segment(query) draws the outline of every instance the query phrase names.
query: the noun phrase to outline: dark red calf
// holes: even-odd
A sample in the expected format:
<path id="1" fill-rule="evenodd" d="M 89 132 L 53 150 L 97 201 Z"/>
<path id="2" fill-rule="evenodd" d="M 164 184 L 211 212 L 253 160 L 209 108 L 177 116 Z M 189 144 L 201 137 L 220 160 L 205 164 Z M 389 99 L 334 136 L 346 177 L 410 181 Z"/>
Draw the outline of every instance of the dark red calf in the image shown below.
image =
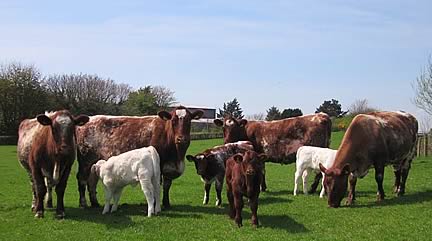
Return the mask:
<path id="1" fill-rule="evenodd" d="M 258 198 L 260 191 L 260 186 L 263 176 L 263 170 L 264 160 L 267 158 L 265 154 L 258 154 L 253 151 L 248 151 L 243 154 L 237 154 L 227 159 L 226 168 L 227 196 L 229 203 L 229 215 L 231 219 L 235 219 L 236 224 L 240 227 L 242 226 L 242 221 L 241 212 L 244 205 L 243 200 L 243 196 L 248 197 L 251 210 L 252 213 L 251 222 L 254 227 L 258 227 L 258 219 L 257 215 L 258 203 Z"/>

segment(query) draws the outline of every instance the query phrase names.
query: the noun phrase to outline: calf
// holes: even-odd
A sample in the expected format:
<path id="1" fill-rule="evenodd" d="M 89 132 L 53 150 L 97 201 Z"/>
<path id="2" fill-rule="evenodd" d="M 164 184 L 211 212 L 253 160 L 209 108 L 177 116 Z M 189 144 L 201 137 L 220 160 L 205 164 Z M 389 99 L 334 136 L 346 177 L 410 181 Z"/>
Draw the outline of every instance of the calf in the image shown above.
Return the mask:
<path id="1" fill-rule="evenodd" d="M 332 165 L 337 152 L 337 150 L 333 150 L 328 148 L 324 148 L 309 146 L 302 146 L 297 150 L 296 159 L 296 167 L 295 178 L 294 195 L 297 195 L 298 186 L 300 183 L 300 176 L 303 180 L 303 193 L 308 194 L 307 186 L 307 182 L 308 176 L 311 171 L 320 172 L 319 164 L 323 164 L 326 168 Z M 324 196 L 325 192 L 324 183 L 324 179 L 322 179 L 322 187 L 320 195 L 320 199 Z"/>
<path id="2" fill-rule="evenodd" d="M 348 205 L 352 204 L 355 199 L 355 188 L 358 177 L 363 178 L 368 172 L 369 168 L 373 166 L 375 170 L 375 178 L 378 188 L 377 197 L 377 201 L 384 200 L 384 195 L 383 182 L 385 165 L 391 164 L 394 168 L 395 180 L 395 192 L 399 195 L 405 194 L 405 186 L 412 160 L 415 155 L 418 127 L 418 121 L 411 115 L 404 112 L 373 112 L 368 114 L 361 114 L 356 116 L 348 128 L 343 138 L 333 164 L 328 169 L 320 164 L 320 169 L 325 175 L 324 183 L 328 192 L 328 203 L 329 207 L 338 207 L 346 192 L 349 180 L 350 188 L 347 201 Z"/>
<path id="3" fill-rule="evenodd" d="M 258 222 L 257 212 L 258 206 L 258 198 L 260 191 L 260 186 L 263 176 L 262 169 L 264 164 L 264 160 L 267 158 L 265 154 L 258 154 L 253 151 L 247 151 L 243 154 L 237 154 L 229 158 L 226 162 L 226 172 L 227 196 L 229 203 L 229 216 L 231 219 L 235 219 L 236 224 L 240 227 L 242 226 L 242 218 L 241 213 L 243 206 L 243 196 L 249 197 L 249 203 L 252 214 L 251 221 L 253 226 L 257 228 Z"/>
<path id="4" fill-rule="evenodd" d="M 204 183 L 204 187 L 205 191 L 203 203 L 204 205 L 208 204 L 209 198 L 209 194 L 211 185 L 215 180 L 215 186 L 217 197 L 216 202 L 216 206 L 220 207 L 222 202 L 221 195 L 223 183 L 225 175 L 225 164 L 227 159 L 233 155 L 240 152 L 243 153 L 248 150 L 253 150 L 252 142 L 247 141 L 240 141 L 238 142 L 225 144 L 208 149 L 201 153 L 196 154 L 195 156 L 189 155 L 186 156 L 187 159 L 194 162 L 197 172 L 197 174 L 201 176 L 201 179 Z"/>
<path id="5" fill-rule="evenodd" d="M 142 148 L 129 151 L 116 156 L 111 157 L 107 160 L 100 160 L 91 167 L 91 171 L 99 177 L 103 184 L 105 192 L 105 205 L 102 214 L 109 213 L 111 198 L 114 202 L 110 212 L 115 212 L 118 207 L 118 203 L 123 189 L 127 184 L 135 185 L 139 182 L 146 198 L 148 205 L 148 217 L 158 213 L 161 211 L 160 202 L 160 179 L 161 175 L 160 170 L 160 159 L 156 149 L 152 146 Z"/>
<path id="6" fill-rule="evenodd" d="M 20 164 L 27 170 L 31 181 L 33 194 L 32 206 L 32 210 L 36 212 L 35 217 L 40 218 L 44 216 L 44 209 L 43 202 L 47 189 L 51 191 L 54 185 L 57 196 L 56 218 L 61 218 L 65 217 L 63 197 L 72 165 L 75 158 L 76 146 L 75 127 L 83 125 L 88 122 L 89 117 L 84 115 L 76 117 L 72 116 L 69 111 L 63 110 L 39 115 L 34 119 L 27 119 L 21 122 L 19 127 L 17 152 Z M 52 207 L 50 192 L 48 193 L 48 206 Z"/>

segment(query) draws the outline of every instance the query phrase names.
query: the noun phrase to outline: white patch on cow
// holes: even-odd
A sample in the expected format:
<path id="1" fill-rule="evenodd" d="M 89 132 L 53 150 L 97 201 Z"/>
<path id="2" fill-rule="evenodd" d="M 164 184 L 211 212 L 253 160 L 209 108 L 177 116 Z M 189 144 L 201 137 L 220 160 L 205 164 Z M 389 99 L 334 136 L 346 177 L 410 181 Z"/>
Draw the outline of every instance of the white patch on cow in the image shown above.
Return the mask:
<path id="1" fill-rule="evenodd" d="M 196 156 L 196 159 L 204 159 L 205 156 L 203 155 L 200 155 Z"/>
<path id="2" fill-rule="evenodd" d="M 319 121 L 319 119 L 316 115 L 312 117 L 311 121 L 315 122 L 313 121 Z"/>
<path id="3" fill-rule="evenodd" d="M 396 111 L 396 113 L 397 113 L 404 116 L 409 117 L 413 116 L 412 115 L 403 111 Z"/>
<path id="4" fill-rule="evenodd" d="M 228 119 L 225 123 L 226 126 L 230 126 L 234 125 L 234 121 L 229 119 L 229 121 Z"/>
<path id="5" fill-rule="evenodd" d="M 205 184 L 212 184 L 215 180 L 215 178 L 209 179 L 211 180 L 206 180 L 201 177 L 201 181 Z"/>
<path id="6" fill-rule="evenodd" d="M 385 120 L 379 117 L 377 117 L 369 115 L 364 115 L 370 118 L 371 119 L 375 120 L 375 121 L 377 124 L 383 126 L 381 127 L 385 127 L 386 126 L 388 122 Z"/>
<path id="7" fill-rule="evenodd" d="M 70 125 L 68 124 L 72 123 L 72 121 L 70 117 L 66 115 L 61 115 L 56 118 L 56 122 L 57 122 L 62 125 Z"/>
<path id="8" fill-rule="evenodd" d="M 186 109 L 180 109 L 176 110 L 176 115 L 180 118 L 185 118 L 185 117 L 187 113 Z"/>

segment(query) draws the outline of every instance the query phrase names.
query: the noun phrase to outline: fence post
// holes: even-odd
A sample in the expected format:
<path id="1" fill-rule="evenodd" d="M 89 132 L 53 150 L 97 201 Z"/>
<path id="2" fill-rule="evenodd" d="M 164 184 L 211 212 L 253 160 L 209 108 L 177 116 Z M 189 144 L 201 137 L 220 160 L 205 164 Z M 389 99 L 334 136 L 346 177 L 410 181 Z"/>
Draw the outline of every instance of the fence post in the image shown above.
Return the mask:
<path id="1" fill-rule="evenodd" d="M 428 156 L 428 134 L 425 135 L 424 146 L 424 155 L 425 157 Z"/>

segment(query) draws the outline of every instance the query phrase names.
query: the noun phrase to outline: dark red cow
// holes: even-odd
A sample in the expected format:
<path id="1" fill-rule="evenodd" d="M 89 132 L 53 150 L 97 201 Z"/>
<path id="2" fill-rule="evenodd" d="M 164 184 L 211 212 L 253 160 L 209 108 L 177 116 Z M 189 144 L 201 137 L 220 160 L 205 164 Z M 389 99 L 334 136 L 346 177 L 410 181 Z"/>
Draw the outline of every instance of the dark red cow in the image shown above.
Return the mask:
<path id="1" fill-rule="evenodd" d="M 328 169 L 320 165 L 321 171 L 325 173 L 325 177 L 324 184 L 328 192 L 328 205 L 331 207 L 339 207 L 342 200 L 346 192 L 349 178 L 350 188 L 347 203 L 348 205 L 352 204 L 355 199 L 355 189 L 357 177 L 363 178 L 372 166 L 375 168 L 375 177 L 378 187 L 377 200 L 380 201 L 384 199 L 384 192 L 382 184 L 384 175 L 384 169 L 385 165 L 392 164 L 395 171 L 395 192 L 399 195 L 405 194 L 405 186 L 412 160 L 415 154 L 418 126 L 417 120 L 410 114 L 403 112 L 372 112 L 374 113 L 356 115 L 346 132 L 335 158 L 334 164 Z"/>
<path id="2" fill-rule="evenodd" d="M 36 212 L 35 217 L 41 218 L 44 214 L 44 209 L 43 202 L 48 189 L 50 191 L 55 184 L 57 199 L 56 218 L 62 218 L 65 216 L 63 199 L 65 190 L 72 165 L 75 158 L 76 146 L 75 127 L 83 125 L 88 122 L 89 117 L 84 115 L 76 117 L 72 116 L 67 110 L 38 115 L 35 119 L 27 119 L 21 122 L 19 129 L 19 137 L 17 150 L 19 162 L 27 171 L 31 180 L 33 193 L 32 210 Z M 50 192 L 47 199 L 47 207 L 53 207 Z"/>
<path id="3" fill-rule="evenodd" d="M 258 205 L 258 199 L 260 191 L 260 184 L 262 180 L 262 170 L 264 162 L 266 158 L 266 154 L 258 154 L 253 151 L 247 151 L 243 154 L 237 154 L 228 159 L 226 163 L 226 172 L 227 196 L 229 203 L 229 216 L 231 219 L 235 219 L 236 224 L 240 227 L 242 226 L 242 219 L 241 212 L 244 205 L 243 200 L 243 196 L 245 196 L 249 199 L 249 203 L 252 213 L 251 222 L 254 227 L 258 227 L 258 219 L 257 215 Z"/>
<path id="4" fill-rule="evenodd" d="M 222 120 L 217 119 L 213 122 L 218 126 L 222 126 L 224 134 L 224 142 L 229 143 L 239 141 L 251 141 L 254 147 L 257 152 L 266 154 L 270 162 L 287 164 L 295 162 L 296 152 L 298 148 L 304 145 L 329 148 L 331 133 L 331 119 L 327 114 L 323 113 L 316 114 L 290 118 L 274 121 L 248 121 L 244 119 L 236 119 L 231 117 L 227 117 Z M 311 193 L 315 191 L 320 179 L 321 175 L 319 173 L 311 189 Z M 262 189 L 266 190 L 265 177 L 263 179 Z"/>
<path id="5" fill-rule="evenodd" d="M 203 203 L 204 205 L 208 204 L 211 185 L 214 181 L 216 182 L 215 186 L 217 197 L 216 206 L 221 206 L 222 202 L 221 195 L 225 173 L 225 164 L 227 159 L 235 154 L 239 153 L 243 153 L 248 150 L 253 150 L 253 144 L 247 141 L 240 141 L 238 142 L 225 144 L 225 145 L 216 146 L 208 149 L 203 152 L 199 153 L 194 156 L 188 154 L 186 157 L 189 161 L 193 161 L 197 170 L 197 174 L 201 176 L 201 179 L 204 183 L 204 187 L 205 191 Z"/>
<path id="6" fill-rule="evenodd" d="M 163 178 L 163 206 L 166 208 L 170 207 L 169 196 L 169 190 L 173 180 L 183 174 L 185 165 L 184 160 L 185 154 L 190 143 L 190 135 L 191 121 L 194 119 L 200 119 L 204 112 L 199 110 L 192 113 L 184 107 L 180 105 L 170 113 L 165 111 L 158 112 L 158 116 L 145 116 L 141 117 L 123 116 L 92 116 L 88 124 L 78 129 L 77 136 L 79 171 L 77 175 L 80 197 L 80 206 L 85 207 L 86 205 L 85 192 L 87 183 L 90 196 L 91 206 L 99 206 L 96 196 L 97 177 L 90 174 L 91 166 L 99 160 L 102 159 L 106 160 L 112 156 L 118 155 L 127 151 L 147 146 L 154 146 L 160 155 L 160 161 L 161 171 Z"/>

